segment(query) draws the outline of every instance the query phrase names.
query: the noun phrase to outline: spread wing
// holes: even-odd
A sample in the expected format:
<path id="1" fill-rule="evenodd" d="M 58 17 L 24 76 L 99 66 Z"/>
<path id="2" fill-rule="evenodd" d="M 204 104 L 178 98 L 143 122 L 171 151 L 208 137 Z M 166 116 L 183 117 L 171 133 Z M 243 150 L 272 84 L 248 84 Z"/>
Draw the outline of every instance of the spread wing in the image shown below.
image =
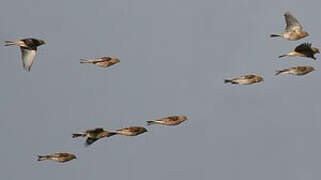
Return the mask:
<path id="1" fill-rule="evenodd" d="M 24 68 L 28 73 L 30 70 L 32 65 L 35 58 L 37 54 L 37 52 L 36 48 L 32 49 L 27 48 L 23 47 L 20 47 L 22 55 L 22 59 Z"/>
<path id="2" fill-rule="evenodd" d="M 85 146 L 89 146 L 90 145 L 99 139 L 91 138 L 87 138 L 85 145 Z"/>
<path id="3" fill-rule="evenodd" d="M 311 43 L 305 43 L 301 44 L 295 48 L 295 51 L 306 55 L 309 54 L 313 54 L 313 52 L 311 48 Z"/>
<path id="4" fill-rule="evenodd" d="M 288 31 L 293 31 L 302 30 L 303 27 L 302 26 L 298 21 L 290 12 L 287 12 L 283 15 L 285 16 L 286 26 L 285 31 L 290 32 Z"/>

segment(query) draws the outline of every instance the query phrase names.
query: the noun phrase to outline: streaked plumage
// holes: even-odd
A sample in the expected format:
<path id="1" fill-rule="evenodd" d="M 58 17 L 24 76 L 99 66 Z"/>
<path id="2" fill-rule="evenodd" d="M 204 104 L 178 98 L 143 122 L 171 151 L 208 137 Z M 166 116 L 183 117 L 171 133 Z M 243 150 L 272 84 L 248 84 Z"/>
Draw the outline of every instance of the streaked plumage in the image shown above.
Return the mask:
<path id="1" fill-rule="evenodd" d="M 38 156 L 38 161 L 49 160 L 51 160 L 57 162 L 63 163 L 77 158 L 76 157 L 74 154 L 66 153 L 55 153 L 53 154 L 41 156 Z"/>
<path id="2" fill-rule="evenodd" d="M 271 37 L 283 37 L 284 39 L 293 40 L 297 40 L 305 37 L 309 35 L 307 32 L 302 31 L 303 27 L 302 26 L 299 22 L 290 12 L 286 12 L 284 15 L 286 23 L 286 25 L 285 32 L 281 34 L 272 34 Z"/>
<path id="3" fill-rule="evenodd" d="M 293 52 L 290 52 L 286 54 L 279 56 L 279 58 L 289 56 L 296 56 L 312 58 L 312 59 L 316 60 L 316 57 L 315 59 L 314 54 L 319 53 L 320 53 L 318 48 L 312 47 L 310 46 L 313 44 L 309 43 L 303 43 L 299 45 L 298 45 Z"/>
<path id="4" fill-rule="evenodd" d="M 312 66 L 298 66 L 296 67 L 292 67 L 287 69 L 281 70 L 276 71 L 275 75 L 284 74 L 300 75 L 304 75 L 315 70 Z"/>
<path id="5" fill-rule="evenodd" d="M 89 63 L 94 64 L 100 67 L 108 67 L 117 63 L 121 61 L 117 58 L 105 57 L 100 57 L 102 58 L 92 59 L 82 59 L 81 58 L 80 63 Z"/>
<path id="6" fill-rule="evenodd" d="M 187 120 L 187 117 L 185 116 L 170 116 L 168 117 L 162 118 L 157 120 L 147 121 L 147 125 L 155 124 L 170 125 L 177 125 L 181 123 L 186 120 Z"/>
<path id="7" fill-rule="evenodd" d="M 236 84 L 249 85 L 255 83 L 257 83 L 263 81 L 263 78 L 259 76 L 255 75 L 243 75 L 245 76 L 236 77 L 238 78 L 229 79 L 225 79 L 224 82 L 227 83 Z"/>
<path id="8" fill-rule="evenodd" d="M 117 134 L 112 132 L 106 131 L 102 128 L 94 128 L 96 129 L 91 129 L 81 133 L 76 133 L 72 134 L 73 139 L 74 138 L 82 136 L 83 137 L 87 137 L 86 144 L 85 144 L 86 146 L 90 145 L 96 141 L 101 138 L 108 137 Z"/>
<path id="9" fill-rule="evenodd" d="M 148 131 L 147 130 L 147 129 L 143 127 L 127 127 L 117 130 L 116 131 L 117 134 L 128 136 L 135 136 L 141 134 Z"/>
<path id="10" fill-rule="evenodd" d="M 15 45 L 20 47 L 22 55 L 23 66 L 26 71 L 29 72 L 37 54 L 37 47 L 45 43 L 43 40 L 31 38 L 28 38 L 24 39 L 16 41 L 7 41 L 5 42 L 5 46 L 8 46 Z"/>

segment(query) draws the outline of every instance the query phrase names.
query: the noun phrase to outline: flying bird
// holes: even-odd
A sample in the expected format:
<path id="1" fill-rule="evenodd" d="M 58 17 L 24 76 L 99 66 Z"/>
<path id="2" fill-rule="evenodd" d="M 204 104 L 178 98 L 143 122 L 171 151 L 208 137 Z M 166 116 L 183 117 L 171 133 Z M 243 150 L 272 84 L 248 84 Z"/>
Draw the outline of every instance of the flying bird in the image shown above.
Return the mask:
<path id="1" fill-rule="evenodd" d="M 88 146 L 95 142 L 96 141 L 100 139 L 105 137 L 109 137 L 114 135 L 117 133 L 106 131 L 102 128 L 94 128 L 96 129 L 91 129 L 81 133 L 76 133 L 72 134 L 73 139 L 74 138 L 79 137 L 87 137 L 87 139 L 85 145 Z"/>
<path id="2" fill-rule="evenodd" d="M 41 156 L 38 156 L 38 161 L 49 160 L 55 161 L 56 162 L 63 163 L 77 158 L 76 157 L 74 154 L 66 153 L 55 153 L 53 154 Z"/>
<path id="3" fill-rule="evenodd" d="M 81 58 L 80 63 L 89 63 L 94 64 L 100 67 L 108 67 L 117 63 L 121 61 L 117 58 L 105 57 L 100 57 L 102 58 L 92 59 L 82 59 Z"/>
<path id="4" fill-rule="evenodd" d="M 298 66 L 296 67 L 292 67 L 287 69 L 281 70 L 276 71 L 275 75 L 284 74 L 300 75 L 304 75 L 315 70 L 312 66 Z"/>
<path id="5" fill-rule="evenodd" d="M 45 44 L 45 41 L 39 39 L 31 38 L 28 38 L 24 39 L 16 41 L 7 41 L 5 42 L 5 46 L 8 46 L 15 45 L 20 47 L 22 55 L 23 66 L 26 71 L 29 72 L 37 54 L 37 47 L 43 44 Z"/>
<path id="6" fill-rule="evenodd" d="M 236 77 L 238 78 L 229 79 L 225 79 L 224 82 L 227 83 L 236 84 L 249 85 L 255 83 L 257 83 L 263 81 L 263 78 L 259 76 L 255 75 L 243 75 L 245 76 Z"/>
<path id="7" fill-rule="evenodd" d="M 312 59 L 316 60 L 316 57 L 315 59 L 314 54 L 319 53 L 320 53 L 319 49 L 311 46 L 313 44 L 309 43 L 303 43 L 299 45 L 295 48 L 295 50 L 286 54 L 279 56 L 279 58 L 285 57 L 288 56 L 296 56 L 312 58 Z"/>
<path id="8" fill-rule="evenodd" d="M 171 116 L 163 118 L 157 120 L 147 121 L 147 125 L 156 124 L 168 125 L 170 126 L 177 125 L 181 123 L 186 120 L 187 120 L 187 117 L 185 116 Z"/>
<path id="9" fill-rule="evenodd" d="M 117 129 L 115 133 L 122 135 L 129 136 L 136 136 L 145 132 L 147 132 L 147 129 L 143 127 L 127 127 L 123 128 L 118 130 Z"/>
<path id="10" fill-rule="evenodd" d="M 285 32 L 281 34 L 271 34 L 270 37 L 283 37 L 284 39 L 293 40 L 297 40 L 305 37 L 309 35 L 307 32 L 302 31 L 303 27 L 302 26 L 299 22 L 290 12 L 286 12 L 284 15 L 285 17 L 286 25 Z"/>

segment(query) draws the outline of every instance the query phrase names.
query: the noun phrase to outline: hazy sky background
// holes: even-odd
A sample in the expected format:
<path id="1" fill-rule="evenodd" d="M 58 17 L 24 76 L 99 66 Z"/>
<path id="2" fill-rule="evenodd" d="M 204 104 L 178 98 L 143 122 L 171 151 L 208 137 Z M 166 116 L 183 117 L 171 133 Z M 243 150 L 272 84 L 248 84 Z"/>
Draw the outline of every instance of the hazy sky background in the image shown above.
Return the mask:
<path id="1" fill-rule="evenodd" d="M 159 180 L 163 179 L 188 180 L 202 179 L 233 180 L 314 180 L 321 178 L 321 124 L 320 79 L 321 75 L 320 54 L 317 61 L 305 58 L 291 58 L 277 59 L 279 55 L 292 50 L 301 42 L 310 42 L 317 47 L 321 47 L 321 26 L 320 1 L 284 0 L 259 1 L 255 0 L 176 0 L 125 0 L 91 1 L 85 0 L 71 1 L 57 0 L 53 1 L 35 0 L 30 1 L 10 0 L 0 3 L 0 41 L 16 40 L 28 37 L 43 39 L 48 43 L 39 47 L 38 54 L 29 74 L 23 70 L 19 47 L 0 47 L 0 80 L 1 84 L 0 103 L 0 134 L 2 141 L 0 152 L 0 169 L 1 179 L 9 180 L 24 179 L 66 179 Z M 113 130 L 128 126 L 145 126 L 145 121 L 165 117 L 170 115 L 187 115 L 189 120 L 176 127 L 148 126 L 149 132 L 135 137 L 116 136 L 99 140 L 87 149 L 83 145 L 85 139 L 71 139 L 71 133 L 97 127 Z M 283 32 L 285 25 L 283 14 L 288 10 L 301 22 L 310 36 L 298 41 L 269 38 L 269 34 Z M 265 82 L 249 86 L 224 85 L 223 79 L 252 73 L 263 76 Z M 78 159 L 63 164 L 47 161 L 37 162 L 37 154 L 64 152 L 76 153 Z M 93 58 L 111 56 L 120 58 L 120 63 L 106 69 L 78 63 L 80 58 Z M 276 70 L 298 65 L 313 65 L 317 71 L 301 77 L 287 75 L 273 76 Z"/>

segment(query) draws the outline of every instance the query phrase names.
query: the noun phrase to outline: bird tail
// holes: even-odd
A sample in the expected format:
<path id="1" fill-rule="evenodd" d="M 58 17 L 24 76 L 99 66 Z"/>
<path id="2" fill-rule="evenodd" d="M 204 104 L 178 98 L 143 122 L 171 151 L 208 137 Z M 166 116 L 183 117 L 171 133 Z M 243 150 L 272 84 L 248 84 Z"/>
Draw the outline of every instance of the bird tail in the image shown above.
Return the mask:
<path id="1" fill-rule="evenodd" d="M 51 157 L 47 155 L 43 156 L 38 155 L 38 161 L 41 161 L 46 160 L 50 158 Z"/>
<path id="2" fill-rule="evenodd" d="M 280 70 L 276 71 L 275 75 L 278 75 L 287 71 L 287 69 L 283 70 Z"/>
<path id="3" fill-rule="evenodd" d="M 118 134 L 115 132 L 109 132 L 109 136 L 108 137 Z"/>
<path id="4" fill-rule="evenodd" d="M 87 135 L 79 133 L 74 133 L 73 135 L 72 133 L 72 138 L 74 138 L 82 136 L 82 137 Z"/>
<path id="5" fill-rule="evenodd" d="M 236 84 L 232 81 L 234 80 L 226 79 L 225 78 L 224 83 L 229 83 Z"/>
<path id="6" fill-rule="evenodd" d="M 147 125 L 158 124 L 154 121 L 146 121 Z"/>
<path id="7" fill-rule="evenodd" d="M 271 34 L 270 37 L 282 37 L 282 34 Z"/>
<path id="8" fill-rule="evenodd" d="M 9 41 L 5 41 L 5 45 L 4 46 L 18 45 L 18 43 L 17 42 Z"/>
<path id="9" fill-rule="evenodd" d="M 93 61 L 92 60 L 80 59 L 80 63 L 93 63 Z"/>
<path id="10" fill-rule="evenodd" d="M 284 55 L 280 55 L 279 58 L 286 57 L 287 55 L 285 53 Z"/>

